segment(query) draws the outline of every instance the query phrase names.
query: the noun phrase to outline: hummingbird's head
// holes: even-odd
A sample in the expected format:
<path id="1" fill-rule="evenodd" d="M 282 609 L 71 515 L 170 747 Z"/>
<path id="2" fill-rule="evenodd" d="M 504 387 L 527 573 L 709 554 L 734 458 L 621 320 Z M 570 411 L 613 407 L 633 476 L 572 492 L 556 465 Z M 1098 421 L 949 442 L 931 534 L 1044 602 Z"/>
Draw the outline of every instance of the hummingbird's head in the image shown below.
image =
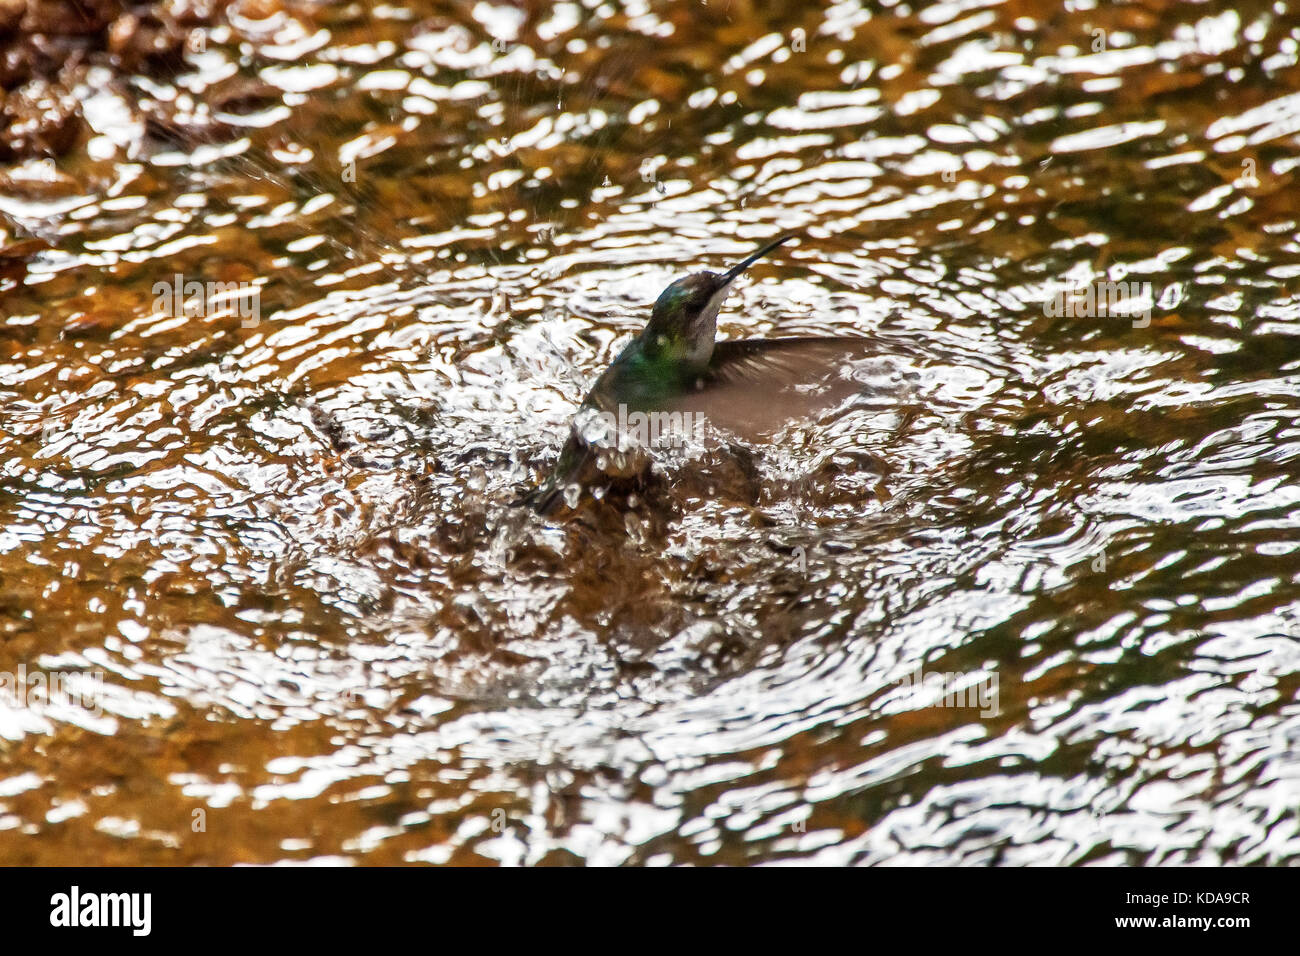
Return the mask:
<path id="1" fill-rule="evenodd" d="M 655 302 L 650 320 L 642 334 L 646 349 L 652 354 L 701 366 L 707 364 L 712 354 L 716 330 L 716 317 L 733 281 L 753 263 L 792 237 L 784 236 L 759 249 L 733 268 L 723 273 L 698 272 L 676 280 L 666 287 Z"/>
<path id="2" fill-rule="evenodd" d="M 660 294 L 653 307 L 651 318 L 643 334 L 646 345 L 653 353 L 673 359 L 702 365 L 707 363 L 711 355 L 716 331 L 716 317 L 728 290 L 726 284 L 720 283 L 720 275 L 710 272 L 699 272 L 674 281 Z"/>

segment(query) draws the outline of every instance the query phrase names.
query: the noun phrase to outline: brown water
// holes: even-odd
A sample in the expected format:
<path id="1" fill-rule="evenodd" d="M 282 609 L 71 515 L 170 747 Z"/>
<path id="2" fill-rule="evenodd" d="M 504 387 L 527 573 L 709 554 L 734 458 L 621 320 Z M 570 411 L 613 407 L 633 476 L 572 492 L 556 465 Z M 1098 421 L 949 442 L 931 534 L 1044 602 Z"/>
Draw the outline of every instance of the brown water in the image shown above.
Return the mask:
<path id="1" fill-rule="evenodd" d="M 66 158 L 5 181 L 0 213 L 51 245 L 5 282 L 0 382 L 0 672 L 28 675 L 25 691 L 0 692 L 0 861 L 11 863 L 455 862 L 550 863 L 1300 863 L 1300 65 L 1300 18 L 1293 2 L 1099 4 L 952 2 L 924 6 L 723 2 L 526 5 L 279 6 L 238 4 L 176 77 L 95 72 L 76 92 L 94 136 Z M 786 230 L 804 237 L 739 284 L 719 322 L 723 336 L 853 334 L 873 337 L 879 357 L 855 369 L 862 397 L 773 439 L 669 453 L 642 496 L 604 500 L 571 520 L 546 522 L 509 504 L 554 459 L 577 401 L 675 276 L 721 265 Z M 258 313 L 212 302 L 187 317 L 157 300 L 176 276 L 258 289 Z M 947 706 L 904 685 L 918 670 L 997 690 L 996 707 Z M 1044 308 L 1057 293 L 1091 281 L 1129 300 L 1115 307 Z M 68 681 L 61 693 L 40 693 L 36 672 Z"/>

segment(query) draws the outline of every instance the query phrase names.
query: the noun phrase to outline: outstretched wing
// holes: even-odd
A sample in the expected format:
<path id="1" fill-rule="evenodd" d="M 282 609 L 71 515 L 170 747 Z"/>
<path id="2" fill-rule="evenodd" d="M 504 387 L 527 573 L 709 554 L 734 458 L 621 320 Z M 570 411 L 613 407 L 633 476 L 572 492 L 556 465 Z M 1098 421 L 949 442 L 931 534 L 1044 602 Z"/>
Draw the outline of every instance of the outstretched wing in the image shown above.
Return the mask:
<path id="1" fill-rule="evenodd" d="M 675 406 L 704 415 L 712 424 L 747 438 L 771 434 L 792 421 L 815 417 L 861 389 L 861 385 L 850 376 L 853 361 L 870 356 L 870 340 L 862 337 L 808 338 L 727 341 L 716 344 L 708 370 Z"/>

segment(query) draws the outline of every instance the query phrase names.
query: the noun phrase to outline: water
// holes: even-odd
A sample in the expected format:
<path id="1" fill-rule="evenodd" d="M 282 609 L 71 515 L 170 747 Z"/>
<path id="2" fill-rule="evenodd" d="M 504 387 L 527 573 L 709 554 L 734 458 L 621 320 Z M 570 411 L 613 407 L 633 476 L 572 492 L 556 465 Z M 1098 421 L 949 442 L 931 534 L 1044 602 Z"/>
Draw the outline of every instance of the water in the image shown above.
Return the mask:
<path id="1" fill-rule="evenodd" d="M 710 4 L 284 6 L 268 1 L 236 6 L 175 77 L 87 69 L 76 92 L 90 129 L 83 148 L 3 183 L 8 231 L 50 243 L 5 283 L 0 385 L 0 673 L 26 674 L 26 691 L 0 690 L 0 859 L 7 863 L 710 863 L 1295 864 L 1300 857 L 1300 489 L 1299 19 L 1290 3 L 1067 6 L 1050 14 L 1017 2 L 825 6 Z M 858 399 L 763 442 L 728 441 L 668 454 L 641 495 L 611 495 L 573 520 L 545 522 L 509 504 L 553 462 L 576 404 L 673 277 L 727 264 L 782 231 L 803 237 L 739 283 L 719 321 L 722 336 L 863 335 L 875 340 Z M 238 284 L 245 300 L 168 302 L 176 278 Z M 925 676 L 971 692 L 964 706 L 941 706 Z M 60 694 L 40 693 L 36 672 L 68 681 Z"/>

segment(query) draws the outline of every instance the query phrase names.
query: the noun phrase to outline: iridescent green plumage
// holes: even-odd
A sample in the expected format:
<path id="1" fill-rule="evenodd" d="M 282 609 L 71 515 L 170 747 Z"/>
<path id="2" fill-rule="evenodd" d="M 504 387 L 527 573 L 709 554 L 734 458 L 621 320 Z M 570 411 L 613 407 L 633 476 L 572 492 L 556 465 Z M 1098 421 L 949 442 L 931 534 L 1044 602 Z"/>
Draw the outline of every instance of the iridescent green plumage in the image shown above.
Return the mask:
<path id="1" fill-rule="evenodd" d="M 764 342 L 744 341 L 715 344 L 717 314 L 732 282 L 749 266 L 791 237 L 787 236 L 766 245 L 725 273 L 699 272 L 672 282 L 657 299 L 645 329 L 621 351 L 589 392 L 574 419 L 571 434 L 547 480 L 527 500 L 542 515 L 556 511 L 570 487 L 574 494 L 608 472 L 610 450 L 591 440 L 582 423 L 599 414 L 615 417 L 622 406 L 630 412 L 652 412 L 697 407 L 706 409 L 729 394 L 733 404 L 763 399 L 763 379 L 770 377 L 792 379 L 861 344 L 861 339 L 780 339 Z"/>

